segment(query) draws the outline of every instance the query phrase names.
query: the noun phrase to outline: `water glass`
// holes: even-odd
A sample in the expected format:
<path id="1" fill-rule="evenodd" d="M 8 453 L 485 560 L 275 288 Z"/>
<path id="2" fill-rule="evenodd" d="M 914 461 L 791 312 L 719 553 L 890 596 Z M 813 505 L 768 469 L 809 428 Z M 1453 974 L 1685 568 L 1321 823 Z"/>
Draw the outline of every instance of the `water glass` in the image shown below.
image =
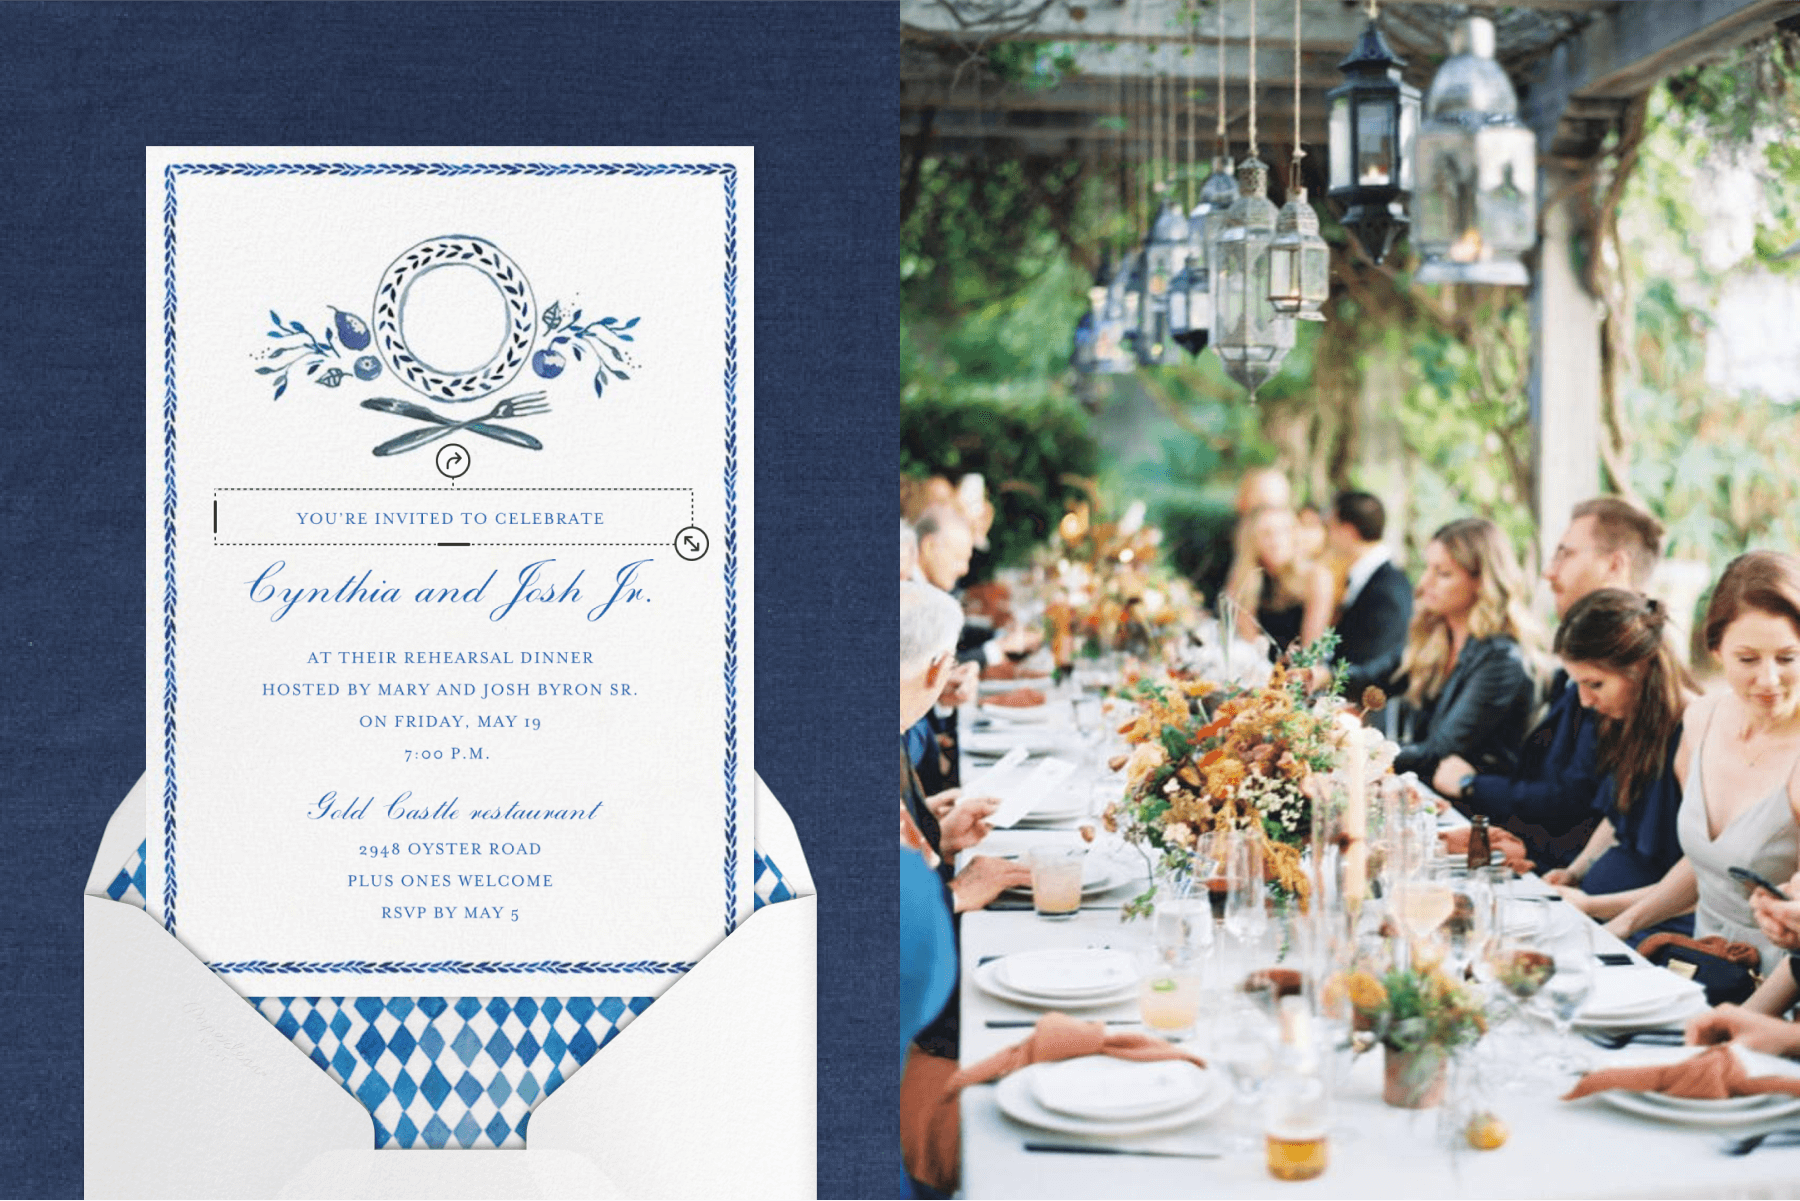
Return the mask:
<path id="1" fill-rule="evenodd" d="M 1262 841 L 1255 832 L 1237 831 L 1229 834 L 1225 862 L 1226 896 L 1224 908 L 1224 920 L 1227 930 L 1242 943 L 1259 940 L 1267 927 L 1266 894 Z"/>
<path id="2" fill-rule="evenodd" d="M 1183 947 L 1150 946 L 1137 952 L 1140 1015 L 1147 1030 L 1171 1041 L 1179 1041 L 1193 1037 L 1197 1018 L 1201 1007 L 1203 951 L 1196 953 Z"/>
<path id="3" fill-rule="evenodd" d="M 1086 849 L 1056 846 L 1034 848 L 1029 855 L 1034 909 L 1040 917 L 1058 920 L 1070 918 L 1078 912 L 1081 904 L 1083 873 Z"/>
<path id="4" fill-rule="evenodd" d="M 1566 913 L 1549 939 L 1549 951 L 1554 961 L 1554 972 L 1538 994 L 1548 1009 L 1557 1037 L 1557 1048 L 1546 1065 L 1559 1072 L 1582 1072 L 1590 1066 L 1590 1058 L 1576 1049 L 1569 1036 L 1573 1021 L 1592 993 L 1595 983 L 1596 961 L 1592 946 L 1593 923 L 1584 914 Z"/>

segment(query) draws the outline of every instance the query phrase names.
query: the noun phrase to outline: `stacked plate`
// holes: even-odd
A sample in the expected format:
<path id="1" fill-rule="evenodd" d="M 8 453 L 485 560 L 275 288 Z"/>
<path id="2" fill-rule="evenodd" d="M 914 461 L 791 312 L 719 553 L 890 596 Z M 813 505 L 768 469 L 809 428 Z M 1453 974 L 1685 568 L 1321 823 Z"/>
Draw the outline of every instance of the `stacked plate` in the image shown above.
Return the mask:
<path id="1" fill-rule="evenodd" d="M 1120 951 L 1086 949 L 1061 949 L 1018 953 L 977 966 L 974 976 L 977 986 L 997 998 L 1043 1009 L 1073 1009 L 1109 1006 L 1132 999 L 1137 993 L 1137 977 L 1131 957 Z"/>
<path id="2" fill-rule="evenodd" d="M 967 754 L 991 757 L 1000 757 L 1017 747 L 1022 747 L 1032 754 L 1052 754 L 1069 741 L 1067 734 L 1049 725 L 1039 726 L 1024 725 L 1001 728 L 985 730 L 971 730 L 962 732 L 959 737 L 959 748 Z"/>
<path id="3" fill-rule="evenodd" d="M 1020 828 L 1041 827 L 1072 821 L 1088 816 L 1089 805 L 1086 798 L 1066 794 L 1047 797 L 1016 823 Z M 1084 890 L 1087 881 L 1084 874 Z"/>
<path id="4" fill-rule="evenodd" d="M 1725 1127 L 1767 1122 L 1800 1113 L 1800 1098 L 1782 1092 L 1720 1099 L 1702 1099 L 1675 1097 L 1660 1093 L 1615 1089 L 1593 1094 L 1614 1107 L 1630 1113 L 1680 1125 L 1704 1127 Z M 1733 1051 L 1743 1059 L 1750 1076 L 1777 1075 L 1800 1076 L 1800 1064 L 1774 1056 L 1734 1047 Z M 1675 1062 L 1704 1050 L 1698 1046 L 1656 1049 L 1646 1048 L 1634 1054 L 1628 1062 L 1639 1064 Z"/>
<path id="5" fill-rule="evenodd" d="M 1607 1032 L 1616 1032 L 1678 1025 L 1691 1016 L 1707 1009 L 1703 988 L 1696 982 L 1684 979 L 1663 968 L 1645 965 L 1627 967 L 1603 966 L 1596 969 L 1593 992 L 1574 1020 L 1577 1026 Z"/>
<path id="6" fill-rule="evenodd" d="M 1076 1059 L 1031 1065 L 1001 1080 L 996 1097 L 1002 1113 L 1022 1123 L 1062 1133 L 1125 1136 L 1174 1129 L 1210 1116 L 1229 1099 L 1230 1089 L 1219 1076 L 1186 1060 L 1137 1062 L 1098 1055 Z"/>

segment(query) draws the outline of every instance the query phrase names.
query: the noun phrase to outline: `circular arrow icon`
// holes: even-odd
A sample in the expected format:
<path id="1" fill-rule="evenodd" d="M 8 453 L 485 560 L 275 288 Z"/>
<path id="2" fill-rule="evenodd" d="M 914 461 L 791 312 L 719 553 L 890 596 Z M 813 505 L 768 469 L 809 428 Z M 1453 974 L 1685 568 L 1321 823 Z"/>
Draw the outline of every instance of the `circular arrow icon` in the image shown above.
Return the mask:
<path id="1" fill-rule="evenodd" d="M 455 479 L 466 473 L 470 465 L 470 457 L 468 452 L 462 445 L 455 443 L 447 443 L 439 449 L 436 456 L 436 466 L 440 473 L 449 479 Z"/>

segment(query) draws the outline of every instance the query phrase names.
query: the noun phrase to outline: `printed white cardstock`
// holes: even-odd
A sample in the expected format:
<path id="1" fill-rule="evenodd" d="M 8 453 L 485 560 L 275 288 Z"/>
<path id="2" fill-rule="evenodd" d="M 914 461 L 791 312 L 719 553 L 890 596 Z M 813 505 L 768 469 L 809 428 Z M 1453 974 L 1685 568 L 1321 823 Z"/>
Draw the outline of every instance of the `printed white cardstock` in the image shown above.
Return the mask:
<path id="1" fill-rule="evenodd" d="M 147 707 L 149 912 L 241 993 L 525 994 L 658 993 L 750 914 L 755 816 L 749 756 L 752 704 L 752 157 L 749 149 L 152 148 L 147 155 Z"/>

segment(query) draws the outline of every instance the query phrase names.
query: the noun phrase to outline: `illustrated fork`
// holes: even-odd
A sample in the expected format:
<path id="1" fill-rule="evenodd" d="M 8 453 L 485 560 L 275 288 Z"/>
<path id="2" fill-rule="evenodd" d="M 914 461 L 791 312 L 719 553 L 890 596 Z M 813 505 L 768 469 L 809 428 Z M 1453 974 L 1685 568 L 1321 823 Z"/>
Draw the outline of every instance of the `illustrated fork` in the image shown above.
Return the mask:
<path id="1" fill-rule="evenodd" d="M 412 431 L 376 446 L 373 453 L 378 456 L 386 456 L 406 452 L 472 426 L 495 420 L 507 420 L 547 412 L 550 406 L 543 392 L 534 392 L 502 400 L 484 415 L 459 422 Z"/>

